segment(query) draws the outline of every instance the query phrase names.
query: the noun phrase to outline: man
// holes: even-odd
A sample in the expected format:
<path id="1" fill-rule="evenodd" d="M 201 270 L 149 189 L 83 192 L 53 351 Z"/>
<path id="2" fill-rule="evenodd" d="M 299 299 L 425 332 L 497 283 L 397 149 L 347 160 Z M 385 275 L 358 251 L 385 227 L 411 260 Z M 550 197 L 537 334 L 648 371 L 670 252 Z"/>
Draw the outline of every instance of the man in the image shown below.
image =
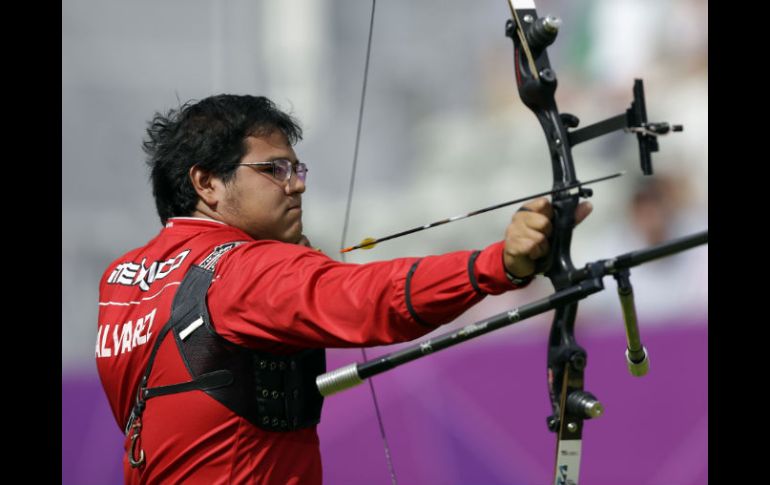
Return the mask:
<path id="1" fill-rule="evenodd" d="M 302 230 L 302 202 L 307 170 L 291 147 L 302 137 L 298 124 L 264 97 L 218 95 L 153 118 L 145 144 L 156 204 L 164 229 L 145 246 L 128 252 L 109 266 L 101 279 L 96 354 L 98 371 L 117 423 L 126 433 L 125 482 L 130 483 L 222 483 L 319 484 L 322 477 L 317 428 L 322 402 L 313 378 L 324 371 L 324 348 L 381 345 L 415 339 L 450 321 L 488 294 L 498 294 L 527 285 L 533 276 L 535 260 L 547 254 L 552 209 L 546 198 L 532 201 L 514 215 L 503 240 L 480 251 L 463 251 L 421 258 L 404 258 L 361 265 L 340 263 L 311 248 Z M 587 203 L 576 211 L 578 223 L 592 211 Z"/>

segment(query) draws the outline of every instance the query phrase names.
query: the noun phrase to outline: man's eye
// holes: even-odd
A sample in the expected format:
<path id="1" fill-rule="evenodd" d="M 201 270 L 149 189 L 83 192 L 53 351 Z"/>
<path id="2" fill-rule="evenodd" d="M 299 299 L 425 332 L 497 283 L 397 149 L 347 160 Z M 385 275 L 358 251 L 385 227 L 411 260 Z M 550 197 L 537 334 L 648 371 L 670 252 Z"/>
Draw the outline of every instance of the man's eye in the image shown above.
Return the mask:
<path id="1" fill-rule="evenodd" d="M 275 162 L 274 165 L 275 175 L 277 179 L 283 180 L 286 176 L 289 170 L 291 170 L 291 165 L 288 163 L 279 162 Z"/>

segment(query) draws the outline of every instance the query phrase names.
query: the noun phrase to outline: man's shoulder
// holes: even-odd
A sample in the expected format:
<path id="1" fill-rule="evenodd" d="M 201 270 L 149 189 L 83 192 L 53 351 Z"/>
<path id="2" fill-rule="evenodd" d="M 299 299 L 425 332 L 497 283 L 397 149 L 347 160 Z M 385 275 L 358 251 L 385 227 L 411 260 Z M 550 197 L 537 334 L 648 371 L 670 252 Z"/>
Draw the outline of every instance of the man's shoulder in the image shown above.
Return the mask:
<path id="1" fill-rule="evenodd" d="M 149 279 L 153 281 L 165 278 L 172 273 L 176 273 L 199 261 L 217 247 L 229 242 L 245 240 L 243 235 L 236 229 L 226 225 L 213 225 L 198 224 L 194 228 L 194 222 L 176 223 L 170 221 L 156 236 L 142 246 L 131 249 L 112 261 L 103 272 L 100 282 L 100 286 L 112 284 L 127 285 L 142 285 Z"/>

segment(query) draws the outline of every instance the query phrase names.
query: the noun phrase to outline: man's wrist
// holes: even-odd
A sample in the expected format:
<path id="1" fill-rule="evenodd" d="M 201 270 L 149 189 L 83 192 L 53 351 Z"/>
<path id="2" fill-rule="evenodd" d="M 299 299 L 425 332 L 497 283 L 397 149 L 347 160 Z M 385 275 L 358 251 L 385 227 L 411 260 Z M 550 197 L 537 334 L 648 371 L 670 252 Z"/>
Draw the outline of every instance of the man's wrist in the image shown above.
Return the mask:
<path id="1" fill-rule="evenodd" d="M 520 278 L 516 276 L 509 272 L 507 268 L 505 268 L 505 272 L 506 276 L 510 282 L 518 287 L 526 286 L 534 279 L 535 275 L 534 273 L 528 276 Z"/>

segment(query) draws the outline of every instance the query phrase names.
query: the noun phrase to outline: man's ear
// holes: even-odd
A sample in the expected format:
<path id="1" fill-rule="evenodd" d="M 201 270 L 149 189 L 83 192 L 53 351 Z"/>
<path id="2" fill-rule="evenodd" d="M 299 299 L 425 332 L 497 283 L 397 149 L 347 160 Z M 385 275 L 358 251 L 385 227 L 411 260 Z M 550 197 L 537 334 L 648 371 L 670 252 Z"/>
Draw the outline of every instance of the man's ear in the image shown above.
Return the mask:
<path id="1" fill-rule="evenodd" d="M 214 176 L 208 171 L 203 169 L 195 164 L 189 171 L 190 180 L 195 190 L 202 201 L 210 207 L 216 207 L 217 203 L 221 200 L 224 195 L 224 185 L 219 177 Z"/>

